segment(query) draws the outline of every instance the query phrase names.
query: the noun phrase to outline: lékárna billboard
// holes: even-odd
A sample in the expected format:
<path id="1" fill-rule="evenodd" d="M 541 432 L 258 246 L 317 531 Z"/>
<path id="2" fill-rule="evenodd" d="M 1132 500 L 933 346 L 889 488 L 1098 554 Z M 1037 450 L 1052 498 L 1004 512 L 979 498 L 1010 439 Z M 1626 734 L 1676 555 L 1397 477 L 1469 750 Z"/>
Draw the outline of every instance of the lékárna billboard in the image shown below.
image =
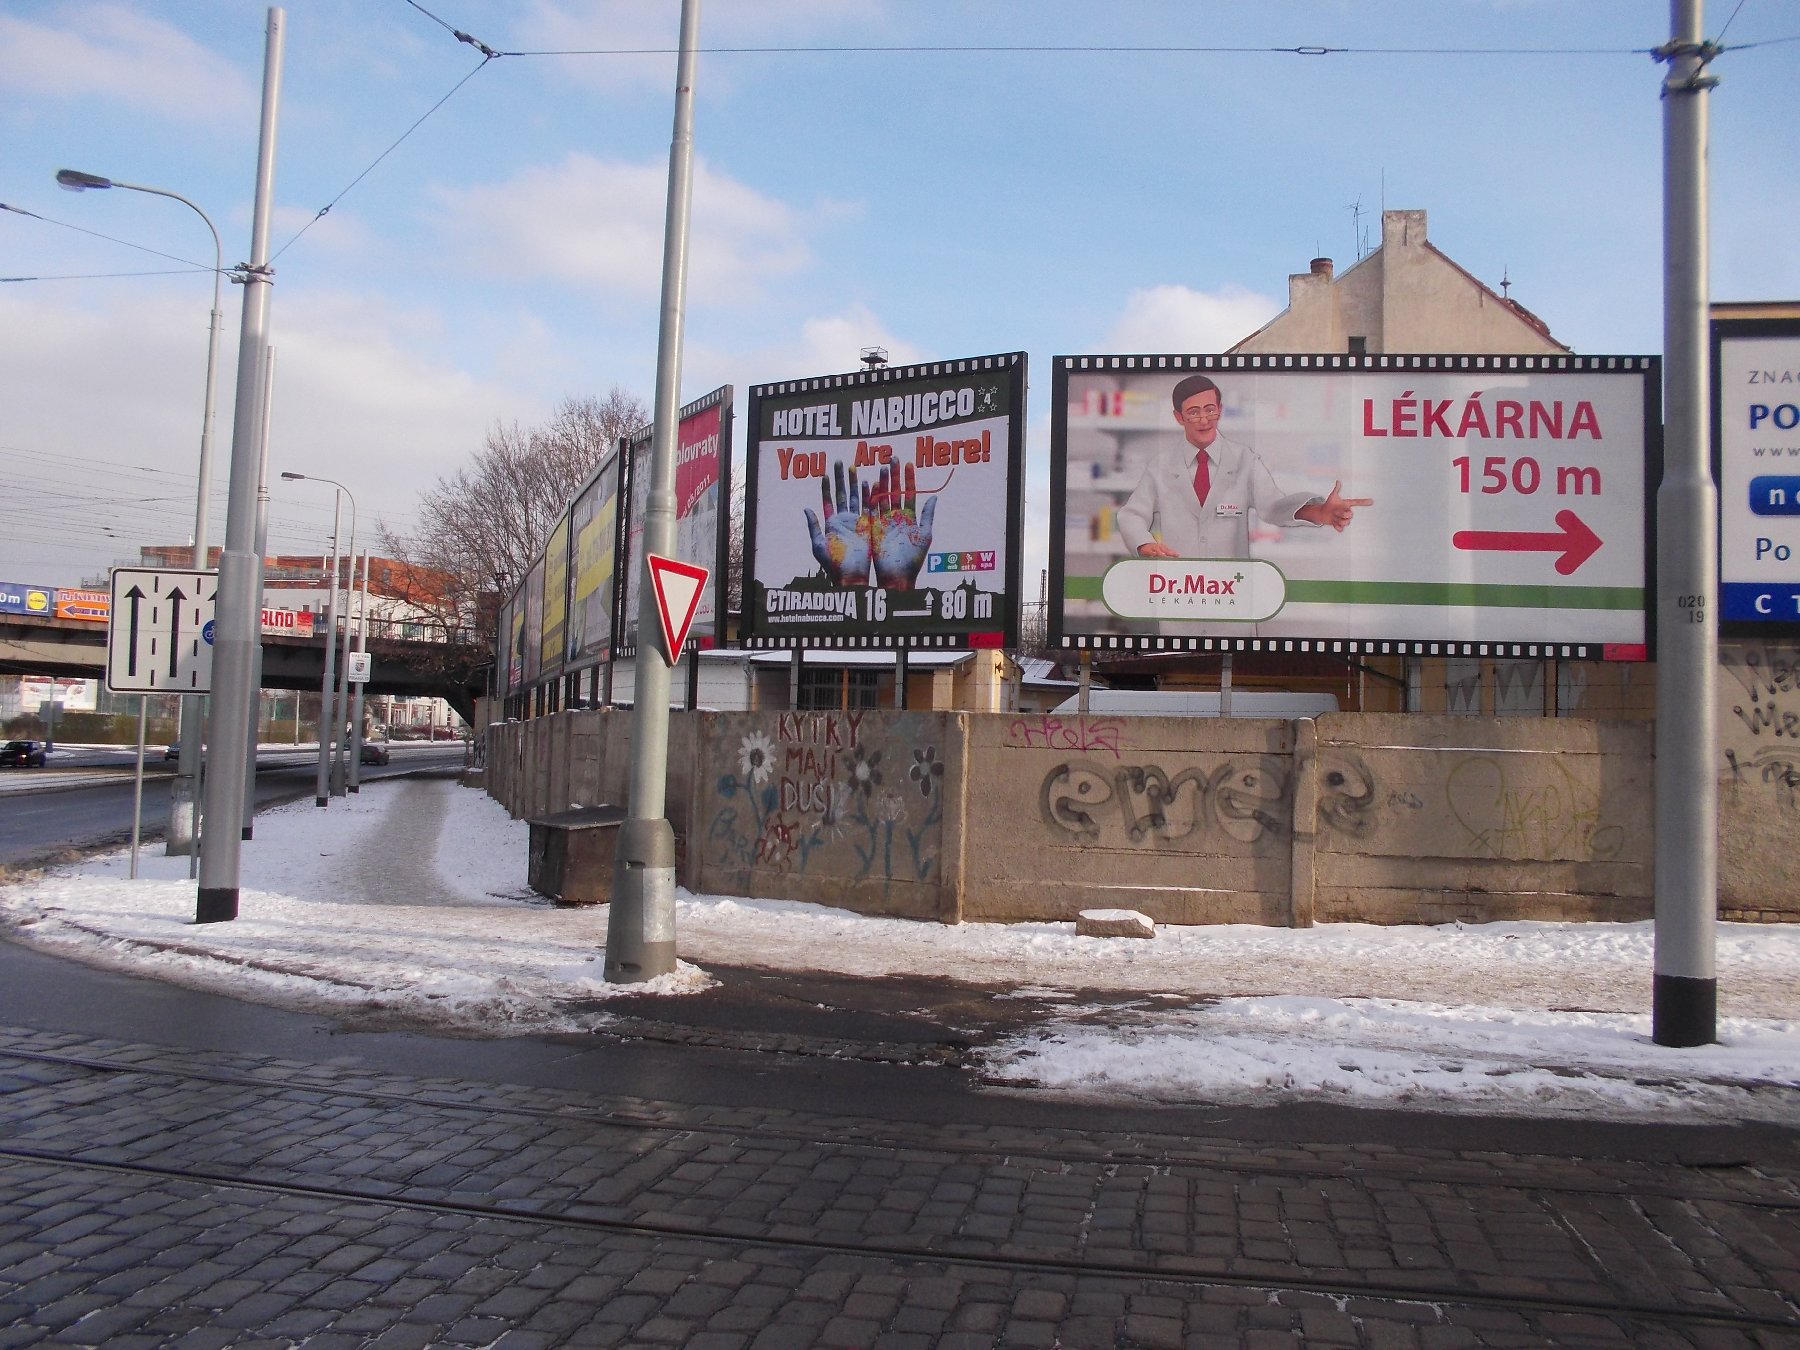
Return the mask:
<path id="1" fill-rule="evenodd" d="M 1647 484 L 1660 448 L 1660 361 L 1652 356 L 1291 355 L 1059 356 L 1053 378 L 1050 635 L 1057 646 L 1199 650 L 1429 651 L 1441 643 L 1510 655 L 1644 656 L 1647 639 Z"/>
<path id="2" fill-rule="evenodd" d="M 997 647 L 1017 642 L 1026 354 L 1015 352 L 756 386 L 750 392 L 747 461 L 744 645 L 754 647 Z"/>
<path id="3" fill-rule="evenodd" d="M 728 384 L 683 407 L 678 414 L 674 484 L 676 525 L 675 559 L 708 568 L 711 575 L 689 628 L 687 647 L 710 647 L 720 643 L 726 600 L 730 487 L 729 468 L 733 388 Z M 644 427 L 622 443 L 629 501 L 622 543 L 621 572 L 625 580 L 623 603 L 619 617 L 620 655 L 633 655 L 636 649 L 643 562 L 643 534 L 650 486 L 653 427 Z"/>

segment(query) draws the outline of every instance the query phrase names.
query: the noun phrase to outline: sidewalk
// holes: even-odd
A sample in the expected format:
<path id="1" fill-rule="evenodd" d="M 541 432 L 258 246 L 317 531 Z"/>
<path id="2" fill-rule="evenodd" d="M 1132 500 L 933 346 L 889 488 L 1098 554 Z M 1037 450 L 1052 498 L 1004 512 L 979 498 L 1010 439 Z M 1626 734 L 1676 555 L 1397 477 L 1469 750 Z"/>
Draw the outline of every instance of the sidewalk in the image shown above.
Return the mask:
<path id="1" fill-rule="evenodd" d="M 682 968 L 649 986 L 609 987 L 602 976 L 605 909 L 557 909 L 526 890 L 526 830 L 481 793 L 440 779 L 379 783 L 322 811 L 306 803 L 265 813 L 244 852 L 241 918 L 196 928 L 185 860 L 144 855 L 145 881 L 128 882 L 122 853 L 0 890 L 0 921 L 32 945 L 191 986 L 349 1019 L 471 1035 L 580 1034 L 618 1021 L 618 999 L 680 999 L 715 984 L 709 965 L 815 970 L 865 981 L 922 974 L 985 990 L 982 1007 L 968 1009 L 969 1035 L 981 1038 L 980 1071 L 994 1079 L 1112 1099 L 1252 1101 L 1284 1099 L 1534 1115 L 1800 1121 L 1800 928 L 1719 925 L 1721 1044 L 1684 1051 L 1653 1046 L 1647 1037 L 1652 933 L 1650 924 L 1500 924 L 1422 929 L 1331 925 L 1300 931 L 1249 927 L 1161 928 L 1154 940 L 1076 938 L 1071 924 L 945 926 L 866 918 L 812 905 L 679 893 L 677 921 Z"/>

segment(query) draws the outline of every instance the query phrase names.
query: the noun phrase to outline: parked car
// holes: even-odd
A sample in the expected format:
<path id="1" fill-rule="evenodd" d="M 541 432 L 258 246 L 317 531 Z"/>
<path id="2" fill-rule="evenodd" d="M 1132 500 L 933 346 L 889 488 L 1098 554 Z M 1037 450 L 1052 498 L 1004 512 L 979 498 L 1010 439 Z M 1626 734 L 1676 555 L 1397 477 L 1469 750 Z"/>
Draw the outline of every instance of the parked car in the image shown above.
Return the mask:
<path id="1" fill-rule="evenodd" d="M 33 740 L 13 740 L 0 747 L 0 766 L 11 767 L 44 767 L 46 763 L 46 749 L 44 743 Z"/>
<path id="2" fill-rule="evenodd" d="M 391 757 L 388 743 L 379 741 L 364 741 L 361 748 L 360 759 L 361 764 L 388 765 Z"/>

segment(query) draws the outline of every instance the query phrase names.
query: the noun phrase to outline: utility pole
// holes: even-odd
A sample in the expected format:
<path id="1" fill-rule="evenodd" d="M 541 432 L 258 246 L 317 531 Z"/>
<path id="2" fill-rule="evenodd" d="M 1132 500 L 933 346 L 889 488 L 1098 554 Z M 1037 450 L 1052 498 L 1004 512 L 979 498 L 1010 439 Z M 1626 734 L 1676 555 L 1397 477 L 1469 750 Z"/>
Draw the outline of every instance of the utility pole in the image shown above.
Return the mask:
<path id="1" fill-rule="evenodd" d="M 1664 1046 L 1696 1046 L 1716 1040 L 1717 781 L 1716 680 L 1718 649 L 1717 491 L 1712 477 L 1707 435 L 1709 419 L 1707 228 L 1707 92 L 1717 81 L 1704 70 L 1720 49 L 1702 38 L 1702 0 L 1671 0 L 1671 40 L 1655 54 L 1670 67 L 1662 86 L 1664 149 L 1664 474 L 1657 494 L 1658 552 L 1656 603 L 1659 714 L 1655 732 L 1655 910 L 1653 1041 Z"/>
<path id="2" fill-rule="evenodd" d="M 618 842 L 604 962 L 605 979 L 615 983 L 641 982 L 675 970 L 674 835 L 665 814 L 671 670 L 680 653 L 662 653 L 654 637 L 662 631 L 655 590 L 642 558 L 652 553 L 671 557 L 675 551 L 674 487 L 693 153 L 692 120 L 699 0 L 683 0 L 672 142 L 668 178 L 650 489 L 639 565 L 644 567 L 640 597 L 629 804 Z"/>
<path id="3" fill-rule="evenodd" d="M 219 769 L 205 776 L 196 923 L 227 921 L 237 918 L 246 743 L 252 697 L 253 649 L 260 644 L 260 603 L 255 591 L 254 534 L 261 407 L 257 397 L 266 350 L 271 269 L 267 266 L 285 12 L 274 6 L 268 11 L 262 108 L 250 259 L 243 269 L 244 293 L 240 334 L 226 535 L 219 562 L 210 736 L 212 761 Z"/>

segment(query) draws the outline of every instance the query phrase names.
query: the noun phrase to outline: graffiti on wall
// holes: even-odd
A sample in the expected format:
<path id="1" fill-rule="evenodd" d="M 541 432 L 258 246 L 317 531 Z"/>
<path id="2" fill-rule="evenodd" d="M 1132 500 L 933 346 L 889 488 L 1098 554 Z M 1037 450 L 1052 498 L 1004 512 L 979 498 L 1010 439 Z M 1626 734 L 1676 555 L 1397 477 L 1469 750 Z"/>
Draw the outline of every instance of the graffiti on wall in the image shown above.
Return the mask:
<path id="1" fill-rule="evenodd" d="M 1171 773 L 1158 764 L 1125 765 L 1100 762 L 1062 762 L 1045 774 L 1038 793 L 1042 823 L 1073 841 L 1090 846 L 1163 848 L 1216 835 L 1242 843 L 1254 843 L 1268 834 L 1286 834 L 1291 813 L 1291 786 L 1282 761 L 1269 757 L 1231 759 L 1211 769 L 1192 767 Z"/>
<path id="2" fill-rule="evenodd" d="M 1119 760 L 1121 750 L 1128 742 L 1123 721 L 1118 718 L 1095 718 L 1079 715 L 1069 718 L 1048 712 L 1022 715 L 1013 719 L 1008 728 L 1006 746 L 1033 749 L 1048 749 L 1085 754 L 1103 751 Z"/>
<path id="3" fill-rule="evenodd" d="M 1445 779 L 1440 802 L 1446 826 L 1443 856 L 1607 861 L 1620 857 L 1626 844 L 1625 826 L 1602 819 L 1602 791 L 1563 761 L 1531 756 L 1529 773 L 1520 773 L 1521 762 L 1509 756 L 1458 752 Z M 1321 756 L 1320 820 L 1322 827 L 1364 842 L 1376 834 L 1384 819 L 1420 817 L 1430 828 L 1435 794 L 1421 781 L 1385 786 L 1367 762 L 1353 752 L 1335 748 Z"/>
<path id="4" fill-rule="evenodd" d="M 1800 802 L 1800 653 L 1790 646 L 1755 644 L 1723 653 L 1721 663 L 1736 683 L 1726 692 L 1731 714 L 1721 727 L 1728 782 L 1741 786 L 1764 785 L 1775 794 L 1778 805 L 1793 811 Z"/>
<path id="5" fill-rule="evenodd" d="M 937 744 L 909 745 L 879 733 L 890 724 L 862 713 L 801 713 L 780 713 L 768 724 L 750 729 L 723 748 L 727 770 L 716 778 L 714 809 L 704 837 L 712 861 L 729 868 L 803 875 L 811 871 L 856 880 L 934 881 L 939 865 L 945 764 Z"/>

